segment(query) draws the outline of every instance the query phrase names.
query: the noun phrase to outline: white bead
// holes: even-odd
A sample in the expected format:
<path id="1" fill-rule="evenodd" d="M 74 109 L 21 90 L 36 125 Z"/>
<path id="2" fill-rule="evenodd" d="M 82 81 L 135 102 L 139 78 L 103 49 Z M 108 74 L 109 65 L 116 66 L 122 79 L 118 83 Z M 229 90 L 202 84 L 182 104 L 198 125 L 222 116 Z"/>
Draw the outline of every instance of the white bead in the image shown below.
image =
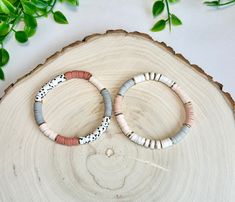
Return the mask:
<path id="1" fill-rule="evenodd" d="M 166 148 L 172 146 L 173 143 L 172 142 L 170 138 L 166 138 L 166 139 L 161 140 L 162 146 L 162 148 Z"/>
<path id="2" fill-rule="evenodd" d="M 139 145 L 143 145 L 143 143 L 142 143 L 144 140 L 145 139 L 140 136 L 138 136 L 137 142 Z"/>
<path id="3" fill-rule="evenodd" d="M 136 76 L 135 75 L 134 80 L 136 84 L 139 83 L 146 81 L 145 80 L 145 76 L 142 74 Z"/>
<path id="4" fill-rule="evenodd" d="M 145 138 L 141 138 L 140 144 L 143 146 L 145 143 L 146 138 L 145 140 Z"/>
<path id="5" fill-rule="evenodd" d="M 151 72 L 150 75 L 150 80 L 154 80 L 155 73 L 153 72 Z"/>
<path id="6" fill-rule="evenodd" d="M 141 144 L 142 137 L 138 136 L 137 140 L 137 144 Z"/>
<path id="7" fill-rule="evenodd" d="M 161 74 L 157 74 L 155 78 L 156 81 L 158 81 L 160 77 Z"/>
<path id="8" fill-rule="evenodd" d="M 156 149 L 161 149 L 161 143 L 158 139 L 156 142 Z"/>
<path id="9" fill-rule="evenodd" d="M 146 82 L 147 81 L 150 79 L 149 72 L 147 72 L 143 75 L 145 75 Z"/>
<path id="10" fill-rule="evenodd" d="M 139 136 L 137 134 L 133 133 L 130 138 L 133 142 L 138 143 L 138 138 Z"/>
<path id="11" fill-rule="evenodd" d="M 150 139 L 146 139 L 144 146 L 147 147 L 149 147 L 150 141 Z"/>
<path id="12" fill-rule="evenodd" d="M 150 148 L 153 149 L 155 148 L 155 140 L 151 140 L 150 144 Z"/>
<path id="13" fill-rule="evenodd" d="M 171 87 L 173 84 L 175 82 L 163 75 L 162 75 L 160 79 L 160 83 L 161 82 L 168 86 L 169 87 Z"/>
<path id="14" fill-rule="evenodd" d="M 53 131 L 51 131 L 48 137 L 52 140 L 55 141 L 56 138 L 58 134 Z"/>

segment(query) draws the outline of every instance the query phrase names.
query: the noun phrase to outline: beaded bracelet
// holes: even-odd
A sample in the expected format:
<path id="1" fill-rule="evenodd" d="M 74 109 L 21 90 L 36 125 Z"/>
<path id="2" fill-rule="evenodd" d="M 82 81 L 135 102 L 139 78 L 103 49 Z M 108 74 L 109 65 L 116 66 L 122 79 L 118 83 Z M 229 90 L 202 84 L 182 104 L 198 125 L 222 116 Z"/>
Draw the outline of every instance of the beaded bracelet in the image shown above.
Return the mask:
<path id="1" fill-rule="evenodd" d="M 119 126 L 124 134 L 132 141 L 140 145 L 153 149 L 160 149 L 169 147 L 181 141 L 188 133 L 193 122 L 193 114 L 194 116 L 192 102 L 188 96 L 176 83 L 165 76 L 161 74 L 159 74 L 152 72 L 150 73 L 148 72 L 138 75 L 131 79 L 126 81 L 121 87 L 118 94 L 115 99 L 114 112 Z M 178 95 L 182 102 L 183 102 L 186 114 L 186 119 L 181 129 L 175 136 L 159 140 L 150 139 L 141 137 L 132 131 L 129 127 L 126 121 L 122 112 L 121 103 L 123 99 L 125 94 L 128 90 L 130 88 L 136 84 L 149 80 L 158 81 L 164 84 L 170 88 Z"/>
<path id="2" fill-rule="evenodd" d="M 111 117 L 112 111 L 112 104 L 111 97 L 108 90 L 101 84 L 99 80 L 94 77 L 91 73 L 83 71 L 73 70 L 75 71 L 70 71 L 63 74 L 57 76 L 44 85 L 38 92 L 35 97 L 34 110 L 34 115 L 36 122 L 41 130 L 44 134 L 46 136 L 57 143 L 70 146 L 75 145 L 82 144 L 86 144 L 91 142 L 95 140 L 101 135 L 105 132 L 109 125 Z M 43 117 L 42 108 L 42 103 L 44 98 L 48 93 L 51 90 L 60 84 L 64 82 L 74 78 L 83 79 L 87 80 L 97 88 L 100 92 L 103 97 L 105 109 L 104 116 L 100 125 L 91 133 L 83 137 L 66 137 L 56 133 L 49 128 L 46 123 Z"/>

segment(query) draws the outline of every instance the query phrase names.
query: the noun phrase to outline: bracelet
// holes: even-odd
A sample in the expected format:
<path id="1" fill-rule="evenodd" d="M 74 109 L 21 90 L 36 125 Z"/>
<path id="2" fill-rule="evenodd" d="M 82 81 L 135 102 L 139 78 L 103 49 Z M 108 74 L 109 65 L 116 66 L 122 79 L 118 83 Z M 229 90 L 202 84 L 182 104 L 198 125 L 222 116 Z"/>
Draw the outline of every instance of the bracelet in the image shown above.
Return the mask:
<path id="1" fill-rule="evenodd" d="M 57 76 L 51 80 L 43 86 L 41 88 L 38 92 L 35 97 L 34 108 L 34 116 L 35 120 L 43 134 L 49 138 L 57 143 L 70 146 L 75 145 L 82 144 L 86 144 L 91 142 L 95 140 L 105 132 L 109 125 L 112 113 L 112 104 L 111 97 L 108 90 L 103 86 L 99 80 L 94 77 L 91 73 L 83 71 L 73 70 L 75 71 L 70 71 L 63 74 Z M 42 109 L 42 103 L 44 98 L 48 93 L 50 91 L 61 83 L 74 78 L 83 79 L 87 80 L 97 88 L 100 92 L 103 97 L 105 109 L 104 116 L 100 125 L 91 133 L 83 137 L 66 137 L 56 133 L 49 128 L 46 123 L 43 116 Z"/>
<path id="2" fill-rule="evenodd" d="M 163 75 L 152 72 L 149 72 L 138 75 L 131 79 L 126 81 L 121 87 L 118 94 L 115 99 L 114 111 L 114 115 L 115 115 L 120 128 L 125 135 L 133 142 L 151 149 L 160 149 L 169 147 L 181 141 L 188 133 L 193 122 L 193 116 L 194 116 L 192 103 L 189 97 L 175 82 Z M 128 90 L 128 89 L 137 84 L 146 81 L 150 81 L 148 80 L 158 81 L 164 84 L 170 88 L 178 95 L 182 102 L 183 102 L 186 114 L 186 119 L 181 129 L 175 136 L 166 138 L 161 140 L 157 140 L 145 138 L 141 137 L 131 130 L 128 125 L 123 115 L 122 110 L 121 104 L 125 94 Z"/>

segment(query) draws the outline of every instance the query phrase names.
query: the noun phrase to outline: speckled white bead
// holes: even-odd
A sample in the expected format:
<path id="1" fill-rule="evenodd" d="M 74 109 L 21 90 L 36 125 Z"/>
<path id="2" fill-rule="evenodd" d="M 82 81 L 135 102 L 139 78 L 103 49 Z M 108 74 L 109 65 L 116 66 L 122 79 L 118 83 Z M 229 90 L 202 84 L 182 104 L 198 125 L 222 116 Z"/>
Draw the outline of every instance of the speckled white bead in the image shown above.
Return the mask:
<path id="1" fill-rule="evenodd" d="M 35 101 L 40 102 L 42 102 L 43 98 L 48 94 L 48 92 L 57 86 L 59 86 L 57 85 L 63 82 L 67 80 L 66 79 L 64 75 L 65 74 L 62 74 L 55 77 L 55 78 L 51 80 L 43 86 L 41 88 L 38 92 L 35 97 Z"/>
<path id="2" fill-rule="evenodd" d="M 98 137 L 106 131 L 109 125 L 110 121 L 110 117 L 104 117 L 102 120 L 102 121 L 98 128 L 97 128 L 91 133 L 86 136 L 82 137 L 79 138 L 79 143 L 82 144 L 86 144 L 96 140 Z"/>

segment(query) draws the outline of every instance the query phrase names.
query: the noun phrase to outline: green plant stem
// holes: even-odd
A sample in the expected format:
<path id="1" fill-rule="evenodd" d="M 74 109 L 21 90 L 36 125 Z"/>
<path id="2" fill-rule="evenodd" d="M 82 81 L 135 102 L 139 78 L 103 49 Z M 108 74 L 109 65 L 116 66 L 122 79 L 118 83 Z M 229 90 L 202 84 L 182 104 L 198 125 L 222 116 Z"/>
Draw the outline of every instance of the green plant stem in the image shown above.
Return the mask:
<path id="1" fill-rule="evenodd" d="M 215 2 L 213 1 L 207 1 L 203 3 L 208 4 L 208 6 L 215 7 L 225 6 L 231 4 L 235 3 L 235 0 L 231 0 L 223 3 L 221 3 L 221 0 L 217 0 L 219 1 L 214 1 L 218 4 L 209 4 Z"/>
<path id="2" fill-rule="evenodd" d="M 50 5 L 50 9 L 45 13 L 48 14 L 51 12 L 53 13 L 53 8 L 54 8 L 57 1 L 58 0 L 54 0 L 54 2 Z M 34 17 L 37 18 L 45 16 L 45 14 L 41 14 L 43 15 L 38 15 Z"/>
<path id="3" fill-rule="evenodd" d="M 165 0 L 165 2 L 167 10 L 168 19 L 167 19 L 169 22 L 169 29 L 171 32 L 171 20 L 170 16 L 171 18 L 170 14 L 171 16 L 170 12 L 168 0 Z"/>
<path id="4" fill-rule="evenodd" d="M 228 5 L 234 3 L 235 3 L 235 0 L 232 0 L 224 3 L 220 3 L 220 2 L 219 0 L 219 5 L 217 6 L 223 6 Z"/>

